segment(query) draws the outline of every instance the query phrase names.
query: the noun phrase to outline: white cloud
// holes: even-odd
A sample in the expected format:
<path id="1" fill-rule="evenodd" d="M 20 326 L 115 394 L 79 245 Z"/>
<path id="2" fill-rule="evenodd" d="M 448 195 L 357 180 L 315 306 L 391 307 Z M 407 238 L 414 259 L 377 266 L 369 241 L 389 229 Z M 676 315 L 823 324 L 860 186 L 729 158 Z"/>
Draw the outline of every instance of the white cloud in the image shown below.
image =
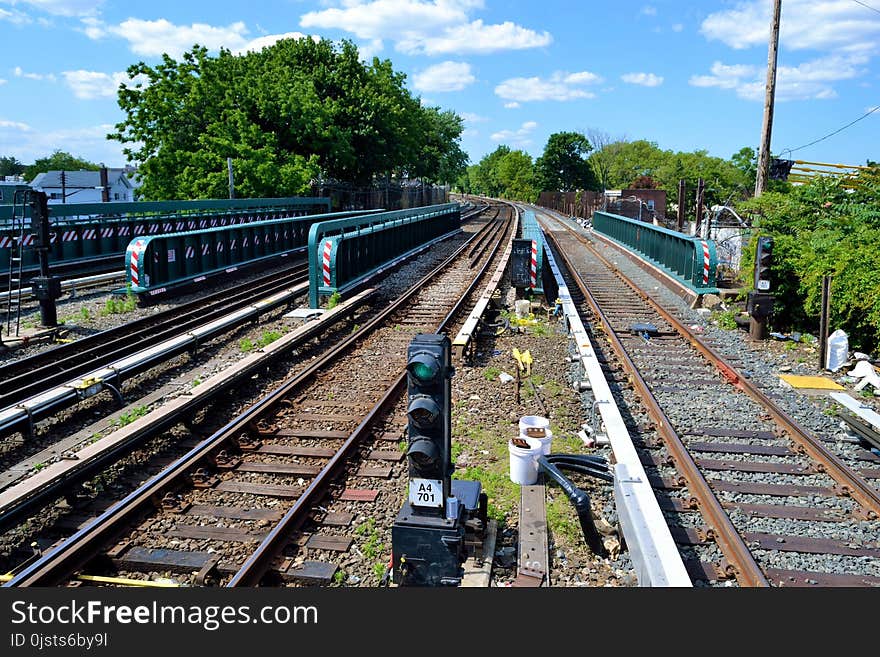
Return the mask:
<path id="1" fill-rule="evenodd" d="M 638 72 L 640 73 L 629 73 L 621 76 L 622 80 L 627 83 L 649 87 L 656 87 L 662 85 L 664 78 L 651 73 Z"/>
<path id="2" fill-rule="evenodd" d="M 482 116 L 475 113 L 465 112 L 460 112 L 459 114 L 464 121 L 471 124 L 478 123 L 484 123 L 490 120 L 486 117 Z"/>
<path id="3" fill-rule="evenodd" d="M 778 101 L 833 98 L 838 95 L 832 84 L 837 81 L 858 77 L 864 73 L 862 66 L 870 60 L 866 55 L 832 55 L 803 63 L 797 66 L 779 66 L 777 72 L 776 98 Z M 713 87 L 735 90 L 739 97 L 747 100 L 762 101 L 765 95 L 766 73 L 761 67 L 746 65 L 726 65 L 716 61 L 711 68 L 711 75 L 697 75 L 690 78 L 690 85 L 700 87 Z"/>
<path id="4" fill-rule="evenodd" d="M 384 48 L 384 42 L 380 39 L 374 39 L 366 43 L 358 44 L 358 48 L 360 59 L 367 62 L 372 61 L 373 58 L 381 53 Z"/>
<path id="5" fill-rule="evenodd" d="M 110 74 L 85 70 L 63 71 L 65 82 L 71 89 L 76 97 L 83 100 L 89 100 L 99 98 L 115 98 L 120 84 L 131 86 L 139 82 L 147 82 L 145 77 L 139 76 L 135 79 L 131 79 L 126 72 L 118 72 Z"/>
<path id="6" fill-rule="evenodd" d="M 648 5 L 643 7 L 640 11 L 641 15 L 653 16 L 657 16 L 657 9 L 652 6 Z"/>
<path id="7" fill-rule="evenodd" d="M 397 44 L 397 49 L 406 54 L 438 55 L 443 54 L 487 54 L 508 50 L 520 50 L 546 46 L 554 40 L 548 32 L 538 33 L 510 22 L 493 25 L 484 25 L 482 19 L 474 22 L 445 29 L 443 36 L 434 36 L 418 35 L 401 39 Z"/>
<path id="8" fill-rule="evenodd" d="M 397 50 L 407 54 L 425 54 L 430 55 L 487 53 L 545 46 L 552 42 L 552 36 L 547 32 L 539 33 L 508 21 L 500 24 L 485 25 L 482 20 L 471 20 L 471 11 L 484 8 L 482 0 L 342 0 L 341 6 L 308 12 L 301 16 L 300 25 L 306 28 L 337 29 L 349 32 L 359 38 L 373 41 L 386 40 L 394 42 Z"/>
<path id="9" fill-rule="evenodd" d="M 24 123 L 0 119 L 0 129 L 9 130 L 16 130 L 26 132 L 32 130 L 30 126 Z"/>
<path id="10" fill-rule="evenodd" d="M 679 33 L 683 31 L 684 27 L 682 23 L 675 23 L 677 24 L 673 24 L 671 28 L 673 32 Z"/>
<path id="11" fill-rule="evenodd" d="M 68 16 L 81 16 L 93 14 L 104 4 L 104 0 L 0 0 L 0 2 L 13 5 L 21 3 L 29 5 L 53 15 Z"/>
<path id="12" fill-rule="evenodd" d="M 818 50 L 877 51 L 877 45 L 880 40 L 880 16 L 849 0 L 787 0 L 783 4 L 780 28 L 780 43 L 782 47 L 793 50 L 814 49 Z M 709 40 L 718 40 L 735 49 L 758 47 L 766 49 L 769 38 L 771 3 L 764 0 L 739 1 L 735 8 L 710 14 L 703 22 L 700 30 Z"/>
<path id="13" fill-rule="evenodd" d="M 16 25 L 22 25 L 31 23 L 32 19 L 26 14 L 20 11 L 14 9 L 12 10 L 7 10 L 0 8 L 0 20 L 4 20 Z"/>
<path id="14" fill-rule="evenodd" d="M 587 84 L 600 83 L 603 78 L 593 73 L 585 71 L 569 74 L 562 72 L 556 72 L 548 79 L 542 79 L 538 77 L 524 78 L 512 78 L 504 81 L 495 88 L 495 92 L 500 98 L 516 102 L 546 101 L 544 100 L 567 101 L 583 98 L 594 98 L 596 94 L 577 87 Z"/>
<path id="15" fill-rule="evenodd" d="M 514 146 L 527 146 L 532 143 L 531 134 L 538 125 L 535 121 L 530 121 L 522 124 L 520 128 L 516 130 L 503 130 L 493 133 L 490 137 L 491 141 L 502 142 L 506 142 Z"/>
<path id="16" fill-rule="evenodd" d="M 284 34 L 267 35 L 257 38 L 251 41 L 244 46 L 233 51 L 236 54 L 242 54 L 249 51 L 258 52 L 265 48 L 273 45 L 279 41 L 285 39 L 289 39 L 298 40 L 309 36 L 299 32 L 289 32 Z M 313 35 L 312 39 L 317 41 L 321 39 Z"/>
<path id="17" fill-rule="evenodd" d="M 6 79 L 0 79 L 0 87 L 8 82 Z"/>
<path id="18" fill-rule="evenodd" d="M 503 104 L 505 105 L 503 106 L 508 109 L 517 109 L 521 107 L 520 103 L 514 101 Z"/>
<path id="19" fill-rule="evenodd" d="M 25 72 L 19 65 L 13 69 L 14 76 L 32 80 L 55 82 L 57 77 L 52 73 L 44 74 Z"/>
<path id="20" fill-rule="evenodd" d="M 94 17 L 89 17 L 81 19 L 81 21 L 85 26 L 82 31 L 92 40 L 97 40 L 102 38 L 107 35 L 106 26 L 102 20 Z"/>
<path id="21" fill-rule="evenodd" d="M 125 39 L 133 53 L 143 56 L 160 56 L 165 53 L 174 58 L 179 58 L 196 44 L 206 47 L 210 51 L 218 51 L 221 47 L 226 48 L 235 54 L 242 54 L 251 51 L 258 51 L 283 39 L 300 39 L 308 36 L 300 32 L 265 35 L 252 39 L 248 38 L 249 32 L 244 22 L 240 21 L 227 26 L 217 26 L 201 23 L 194 23 L 190 25 L 177 25 L 164 18 L 152 21 L 130 18 L 118 25 L 109 25 L 97 18 L 89 17 L 81 20 L 85 27 L 81 30 L 90 38 L 96 41 L 110 35 Z M 316 41 L 320 37 L 312 36 Z"/>
<path id="22" fill-rule="evenodd" d="M 462 62 L 446 61 L 430 67 L 413 76 L 413 84 L 416 90 L 426 92 L 443 92 L 460 91 L 476 81 L 469 64 Z"/>
<path id="23" fill-rule="evenodd" d="M 0 119 L 0 141 L 8 153 L 25 162 L 50 155 L 62 143 L 65 150 L 95 162 L 103 162 L 108 166 L 121 166 L 126 162 L 119 142 L 106 140 L 106 135 L 115 128 L 111 123 L 79 128 L 54 130 L 38 129 L 25 123 Z"/>
<path id="24" fill-rule="evenodd" d="M 244 22 L 237 22 L 225 27 L 217 27 L 202 23 L 194 23 L 190 25 L 176 25 L 165 19 L 152 21 L 130 18 L 116 26 L 107 26 L 105 31 L 127 40 L 133 53 L 144 56 L 161 56 L 164 52 L 177 59 L 196 43 L 211 50 L 219 50 L 222 46 L 234 50 L 246 47 L 249 41 L 246 36 L 248 32 Z"/>

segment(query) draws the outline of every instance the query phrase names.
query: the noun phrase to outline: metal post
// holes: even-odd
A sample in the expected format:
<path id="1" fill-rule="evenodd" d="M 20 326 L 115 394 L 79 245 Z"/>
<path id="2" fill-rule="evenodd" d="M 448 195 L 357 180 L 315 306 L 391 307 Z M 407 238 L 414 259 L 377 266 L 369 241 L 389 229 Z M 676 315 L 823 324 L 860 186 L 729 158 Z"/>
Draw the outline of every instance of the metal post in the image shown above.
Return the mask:
<path id="1" fill-rule="evenodd" d="M 66 176 L 65 171 L 62 170 L 60 173 L 62 203 L 66 205 Z"/>
<path id="2" fill-rule="evenodd" d="M 49 265 L 49 253 L 51 242 L 51 236 L 48 207 L 48 198 L 46 194 L 41 192 L 35 192 L 30 195 L 31 220 L 37 231 L 37 243 L 36 248 L 39 260 L 40 276 L 31 282 L 40 304 L 41 324 L 46 327 L 54 327 L 58 325 L 57 318 L 56 300 L 60 295 L 60 278 L 51 276 Z"/>
<path id="3" fill-rule="evenodd" d="M 678 190 L 678 204 L 677 225 L 677 229 L 680 233 L 683 231 L 686 213 L 685 203 L 686 205 L 686 184 L 685 179 L 680 179 Z"/>
<path id="4" fill-rule="evenodd" d="M 758 163 L 756 179 L 755 196 L 760 196 L 764 191 L 769 171 L 770 153 L 774 107 L 780 24 L 781 8 L 781 0 L 774 0 L 773 14 L 769 47 L 768 52 L 768 67 L 766 85 L 761 144 Z"/>
<path id="5" fill-rule="evenodd" d="M 822 283 L 822 301 L 820 318 L 819 341 L 819 369 L 822 370 L 826 368 L 827 344 L 830 310 L 830 292 L 831 276 L 824 276 Z"/>
<path id="6" fill-rule="evenodd" d="M 233 161 L 231 157 L 227 157 L 227 161 L 228 177 L 229 199 L 234 199 L 235 197 L 234 179 L 233 166 Z"/>
<path id="7" fill-rule="evenodd" d="M 765 340 L 767 337 L 767 323 L 766 318 L 757 319 L 754 317 L 750 317 L 750 337 L 755 340 Z"/>
<path id="8" fill-rule="evenodd" d="M 110 199 L 109 192 L 109 188 L 108 171 L 106 167 L 101 167 L 100 172 L 100 182 L 102 190 L 102 202 L 107 203 Z"/>
<path id="9" fill-rule="evenodd" d="M 696 198 L 696 212 L 695 231 L 695 235 L 698 235 L 701 227 L 703 214 L 704 196 L 705 184 L 703 179 L 699 177 Z"/>

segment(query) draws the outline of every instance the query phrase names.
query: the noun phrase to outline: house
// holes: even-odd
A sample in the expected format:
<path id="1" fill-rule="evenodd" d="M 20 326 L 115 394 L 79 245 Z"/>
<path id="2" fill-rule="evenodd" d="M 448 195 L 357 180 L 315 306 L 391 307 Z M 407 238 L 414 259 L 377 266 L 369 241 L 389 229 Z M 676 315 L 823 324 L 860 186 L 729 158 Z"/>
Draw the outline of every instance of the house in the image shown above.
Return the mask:
<path id="1" fill-rule="evenodd" d="M 37 175 L 31 183 L 33 189 L 46 193 L 49 198 L 49 204 L 73 203 L 134 202 L 133 186 L 124 169 L 118 168 L 111 168 L 100 171 L 51 171 Z M 102 182 L 102 172 L 106 170 L 106 182 Z"/>
<path id="2" fill-rule="evenodd" d="M 5 206 L 12 205 L 15 192 L 19 190 L 26 190 L 30 188 L 21 176 L 6 176 L 0 178 L 0 206 Z M 18 203 L 20 204 L 23 200 L 19 196 Z"/>

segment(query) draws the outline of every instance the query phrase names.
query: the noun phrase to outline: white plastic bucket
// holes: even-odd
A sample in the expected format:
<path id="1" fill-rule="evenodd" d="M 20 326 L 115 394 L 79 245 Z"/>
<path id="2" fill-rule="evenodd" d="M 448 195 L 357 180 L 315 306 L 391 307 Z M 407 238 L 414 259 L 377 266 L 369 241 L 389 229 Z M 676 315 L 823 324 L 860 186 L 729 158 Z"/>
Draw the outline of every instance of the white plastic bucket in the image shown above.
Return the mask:
<path id="1" fill-rule="evenodd" d="M 530 436 L 524 433 L 520 433 L 520 437 L 525 439 L 530 438 L 534 438 L 540 441 L 542 446 L 542 455 L 549 455 L 551 452 L 551 447 L 553 432 L 549 429 L 544 429 L 544 436 Z"/>
<path id="2" fill-rule="evenodd" d="M 521 434 L 530 437 L 541 437 L 543 434 L 542 430 L 544 431 L 549 430 L 550 420 L 541 416 L 522 416 L 519 422 L 519 429 Z"/>
<path id="3" fill-rule="evenodd" d="M 538 474 L 537 458 L 542 454 L 542 444 L 540 440 L 535 438 L 524 438 L 529 445 L 529 449 L 518 447 L 511 441 L 508 442 L 508 446 L 510 455 L 510 478 L 513 483 L 524 485 L 533 485 L 537 482 Z"/>

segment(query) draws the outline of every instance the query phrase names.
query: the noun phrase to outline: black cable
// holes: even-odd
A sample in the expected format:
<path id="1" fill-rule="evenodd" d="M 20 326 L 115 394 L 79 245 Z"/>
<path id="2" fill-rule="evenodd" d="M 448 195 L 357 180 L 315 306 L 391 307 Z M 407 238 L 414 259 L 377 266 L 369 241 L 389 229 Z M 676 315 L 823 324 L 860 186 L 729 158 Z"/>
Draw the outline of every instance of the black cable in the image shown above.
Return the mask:
<path id="1" fill-rule="evenodd" d="M 782 153 L 792 153 L 816 144 L 830 137 L 835 135 L 867 117 L 880 109 L 880 105 L 878 105 L 859 118 L 829 134 L 814 141 L 794 149 L 783 149 Z"/>
<path id="2" fill-rule="evenodd" d="M 880 10 L 874 7 L 870 6 L 859 0 L 853 0 L 853 1 L 862 6 L 868 9 L 876 12 L 880 15 Z"/>

